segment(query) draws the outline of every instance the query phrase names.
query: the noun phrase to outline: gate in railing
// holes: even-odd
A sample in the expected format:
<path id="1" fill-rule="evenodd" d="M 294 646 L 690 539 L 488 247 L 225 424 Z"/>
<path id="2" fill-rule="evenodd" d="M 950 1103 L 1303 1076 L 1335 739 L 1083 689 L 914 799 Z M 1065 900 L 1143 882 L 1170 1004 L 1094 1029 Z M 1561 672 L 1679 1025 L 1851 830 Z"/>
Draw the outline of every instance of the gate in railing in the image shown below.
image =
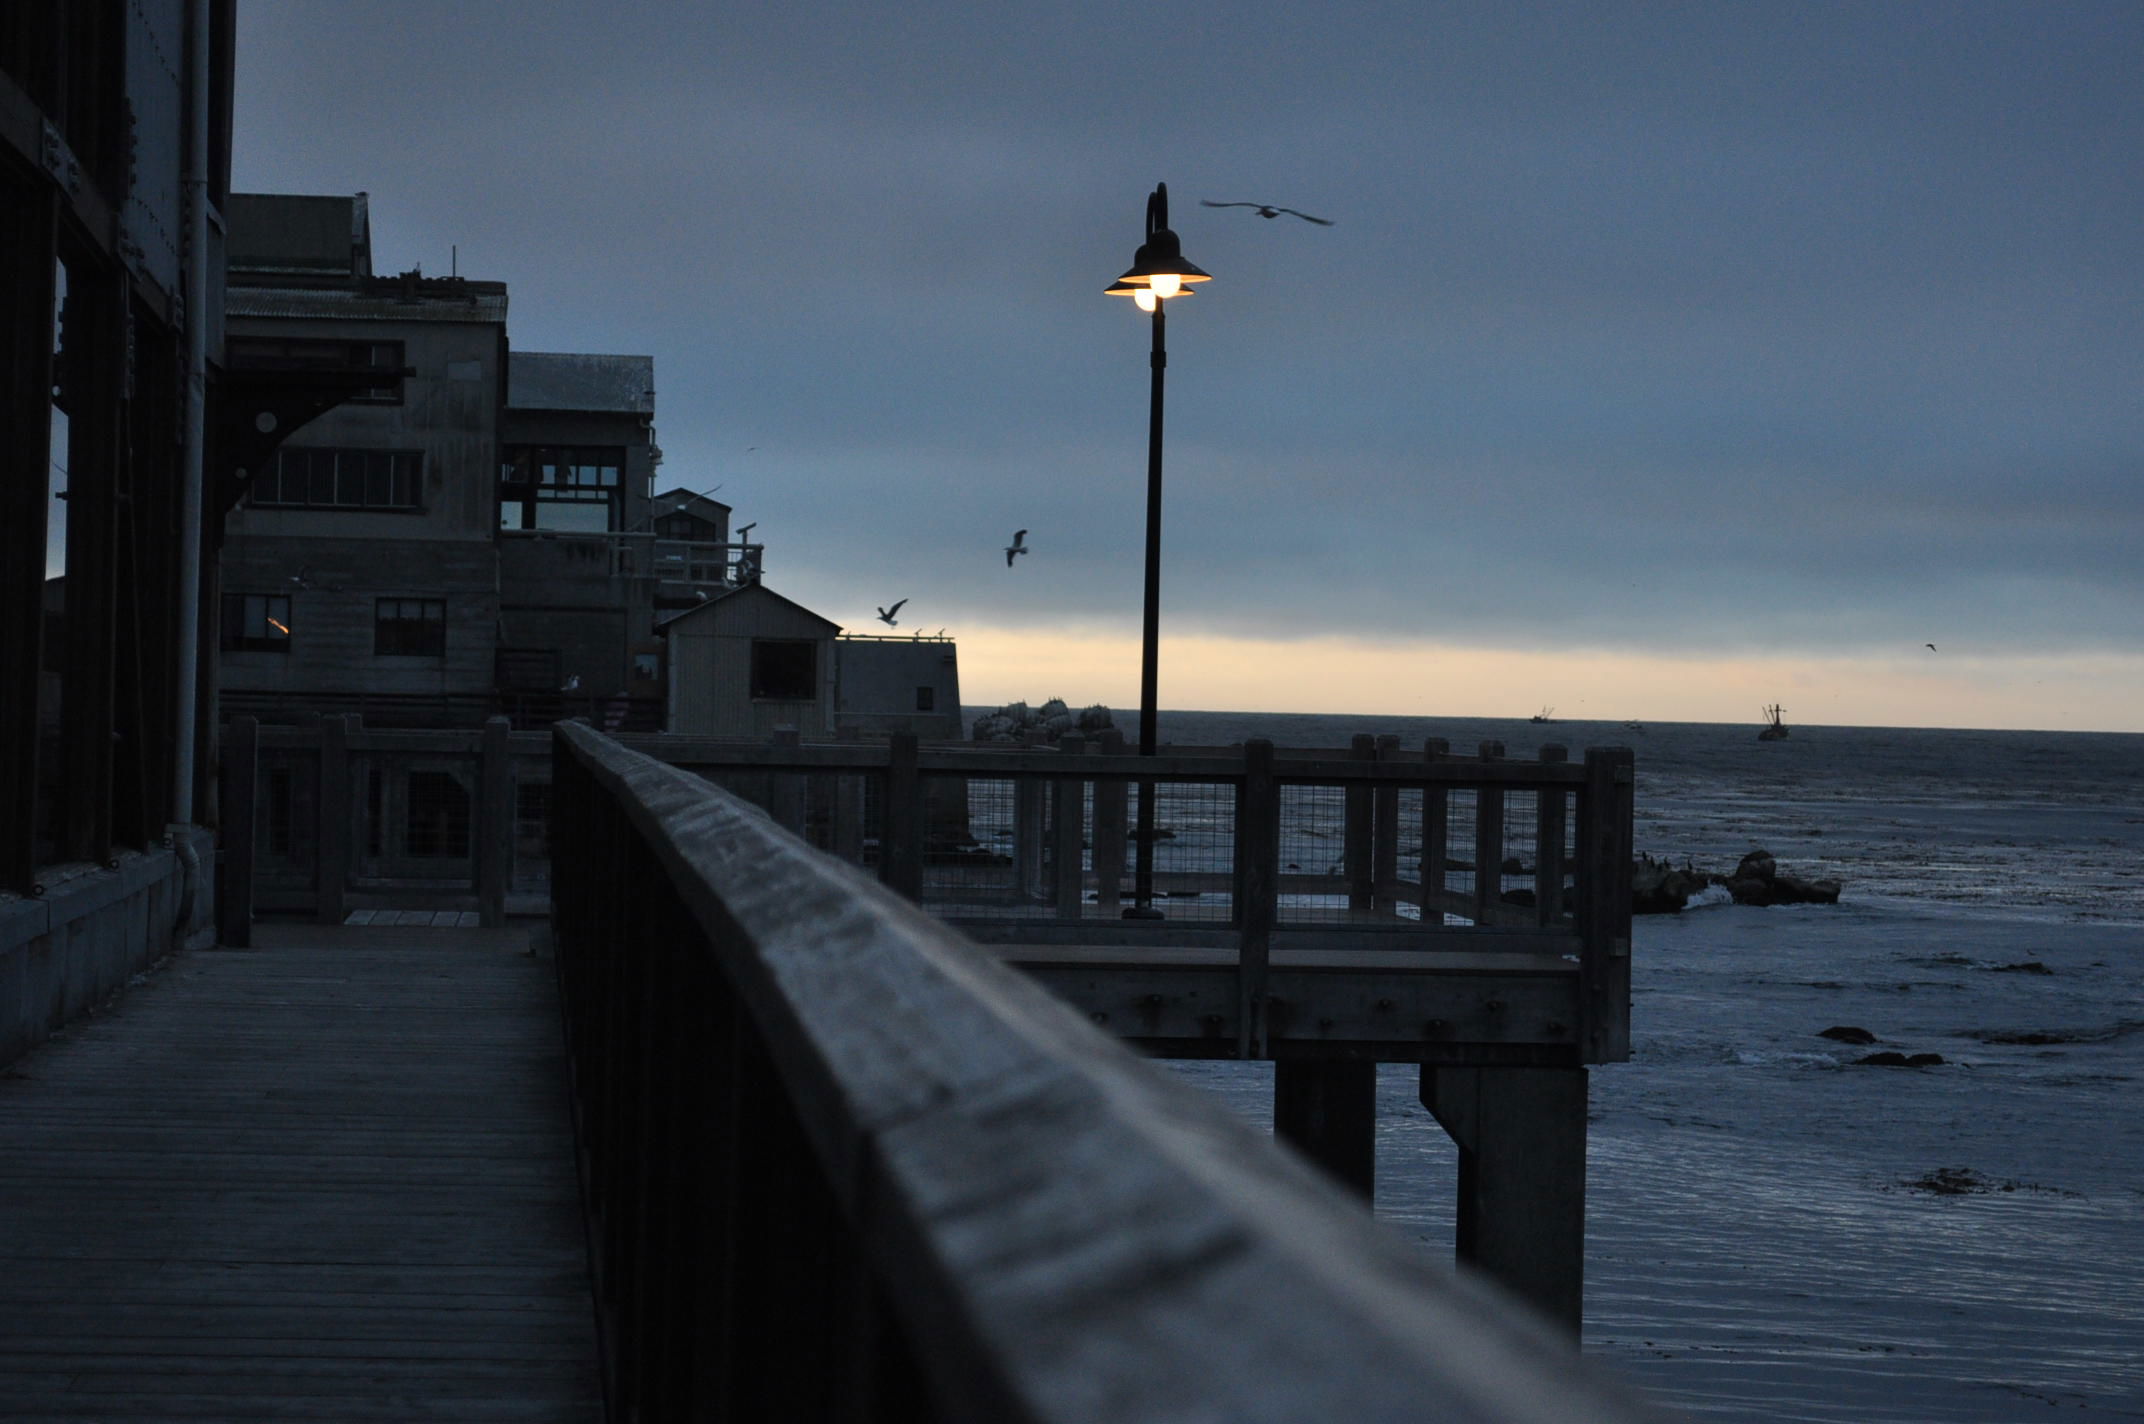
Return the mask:
<path id="1" fill-rule="evenodd" d="M 1191 1419 L 1618 1421 L 1652 1417 L 1508 1296 L 1432 1265 L 1328 1182 L 1194 1089 L 1139 1062 L 1034 985 L 848 866 L 812 852 L 735 798 L 580 726 L 557 728 L 555 925 L 594 1246 L 612 1419 L 1054 1420 L 1144 1424 Z M 919 759 L 913 743 L 868 768 L 853 749 L 792 748 L 747 770 L 878 777 L 889 816 L 880 833 L 884 878 L 914 891 L 926 869 Z M 1020 776 L 1010 759 L 973 768 L 978 775 Z M 1244 788 L 1256 826 L 1259 768 Z"/>

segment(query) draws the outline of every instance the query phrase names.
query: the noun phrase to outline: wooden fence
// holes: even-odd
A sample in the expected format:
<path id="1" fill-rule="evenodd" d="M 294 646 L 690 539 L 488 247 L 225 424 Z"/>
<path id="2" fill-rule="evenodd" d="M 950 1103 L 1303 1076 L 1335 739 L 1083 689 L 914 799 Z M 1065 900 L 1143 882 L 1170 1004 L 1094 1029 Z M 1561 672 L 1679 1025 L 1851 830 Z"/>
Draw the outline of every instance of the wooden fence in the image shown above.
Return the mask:
<path id="1" fill-rule="evenodd" d="M 876 749 L 886 802 L 880 884 L 805 845 L 732 795 L 577 725 L 556 728 L 554 920 L 595 1253 L 612 1419 L 805 1418 L 1036 1421 L 1320 1420 L 1621 1421 L 1655 1417 L 1577 1358 L 1568 1341 L 1479 1280 L 1435 1267 L 1328 1181 L 1194 1089 L 1142 1063 L 1045 992 L 911 905 L 922 871 L 921 759 L 913 743 Z M 860 749 L 789 748 L 761 768 L 861 772 Z M 1253 757 L 1242 788 L 1255 825 L 1264 780 L 1329 771 Z M 1561 785 L 1577 768 L 1526 767 L 1513 780 Z M 980 764 L 1010 776 L 1033 768 L 1033 755 Z M 1187 762 L 1145 774 L 1212 776 L 1215 767 Z"/>

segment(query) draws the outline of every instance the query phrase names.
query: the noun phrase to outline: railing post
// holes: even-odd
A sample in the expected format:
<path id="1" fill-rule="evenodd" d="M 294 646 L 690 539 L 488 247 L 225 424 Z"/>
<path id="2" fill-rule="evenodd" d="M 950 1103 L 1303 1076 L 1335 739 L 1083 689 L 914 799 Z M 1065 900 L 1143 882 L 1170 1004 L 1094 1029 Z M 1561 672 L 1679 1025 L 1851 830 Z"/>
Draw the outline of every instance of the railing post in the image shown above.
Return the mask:
<path id="1" fill-rule="evenodd" d="M 1477 925 L 1491 924 L 1493 908 L 1501 904 L 1503 848 L 1504 791 L 1483 783 L 1476 792 L 1474 918 Z M 1480 762 L 1490 764 L 1502 760 L 1504 748 L 1500 741 L 1487 740 L 1480 743 L 1478 754 Z"/>
<path id="2" fill-rule="evenodd" d="M 1094 786 L 1092 863 L 1097 883 L 1097 914 L 1107 920 L 1121 917 L 1121 883 L 1126 847 L 1127 782 L 1117 778 L 1097 779 Z M 1122 733 L 1112 727 L 1101 734 L 1100 754 L 1111 759 L 1122 756 L 1124 748 Z"/>
<path id="3" fill-rule="evenodd" d="M 1565 793 L 1561 785 L 1543 784 L 1536 793 L 1535 895 L 1538 925 L 1555 925 L 1563 916 L 1564 847 L 1566 836 Z M 1539 748 L 1538 759 L 1542 765 L 1560 765 L 1567 762 L 1568 754 L 1564 746 L 1548 743 Z"/>
<path id="4" fill-rule="evenodd" d="M 1578 921 L 1581 935 L 1582 1055 L 1586 1062 L 1624 1061 L 1629 1057 L 1631 873 L 1634 761 L 1630 748 L 1588 748 L 1585 764 L 1586 778 L 1581 808 Z"/>
<path id="5" fill-rule="evenodd" d="M 1343 870 L 1348 886 L 1348 907 L 1351 912 L 1368 912 L 1374 905 L 1374 861 L 1372 841 L 1374 824 L 1374 789 L 1367 783 L 1350 780 L 1344 784 L 1343 843 Z M 1364 732 L 1351 738 L 1350 760 L 1374 761 L 1377 755 L 1376 738 Z"/>
<path id="6" fill-rule="evenodd" d="M 1280 858 L 1280 796 L 1274 772 L 1275 751 L 1271 740 L 1253 737 L 1244 746 L 1244 772 L 1236 808 L 1238 854 L 1241 866 L 1239 900 L 1240 941 L 1238 971 L 1238 1057 L 1249 1059 L 1267 1056 L 1266 1004 L 1271 941 L 1276 920 Z"/>
<path id="7" fill-rule="evenodd" d="M 349 731 L 352 718 L 333 714 L 321 719 L 316 783 L 317 811 L 315 846 L 315 917 L 320 923 L 341 924 L 346 916 L 346 891 L 350 860 L 350 832 L 354 814 L 350 792 Z"/>
<path id="8" fill-rule="evenodd" d="M 1052 807 L 1052 874 L 1053 898 L 1059 919 L 1079 919 L 1083 913 L 1084 879 L 1082 860 L 1084 781 L 1076 776 L 1062 776 L 1051 779 Z M 1074 732 L 1061 737 L 1057 751 L 1063 756 L 1077 758 L 1085 753 L 1085 739 Z"/>
<path id="9" fill-rule="evenodd" d="M 250 927 L 253 909 L 258 820 L 257 815 L 258 719 L 248 716 L 235 717 L 223 730 L 221 755 L 219 804 L 221 867 L 216 892 L 219 943 L 229 947 L 250 947 Z"/>
<path id="10" fill-rule="evenodd" d="M 802 773 L 777 769 L 770 771 L 768 779 L 768 809 L 774 822 L 802 838 L 805 832 L 804 777 Z M 801 745 L 801 735 L 798 726 L 785 724 L 774 728 L 770 743 L 777 748 L 794 749 Z"/>
<path id="11" fill-rule="evenodd" d="M 1017 898 L 1032 902 L 1043 898 L 1042 865 L 1043 802 L 1046 783 L 1040 776 L 1022 772 L 1013 780 L 1013 843 L 1012 848 L 1014 893 Z M 1026 755 L 1039 761 L 1032 749 Z"/>
<path id="12" fill-rule="evenodd" d="M 1391 917 L 1396 911 L 1395 891 L 1398 874 L 1398 826 L 1399 788 L 1394 784 L 1380 782 L 1373 791 L 1372 884 L 1373 907 L 1381 917 Z M 1399 737 L 1393 734 L 1384 734 L 1376 738 L 1376 759 L 1385 762 L 1397 760 Z"/>
<path id="13" fill-rule="evenodd" d="M 1443 898 L 1446 892 L 1447 864 L 1449 856 L 1448 789 L 1440 785 L 1425 785 L 1422 794 L 1421 858 L 1419 877 L 1424 924 L 1432 926 L 1443 926 Z M 1425 768 L 1448 756 L 1449 744 L 1445 738 L 1427 738 L 1422 746 Z"/>
<path id="14" fill-rule="evenodd" d="M 510 756 L 511 722 L 503 716 L 492 716 L 484 723 L 479 751 L 477 812 L 478 816 L 475 877 L 481 927 L 500 928 L 504 927 L 507 886 L 511 871 L 514 828 L 514 787 Z"/>
<path id="15" fill-rule="evenodd" d="M 888 762 L 881 812 L 880 843 L 880 880 L 891 889 L 914 902 L 921 903 L 923 882 L 922 803 L 918 737 L 912 732 L 894 732 L 888 742 Z"/>

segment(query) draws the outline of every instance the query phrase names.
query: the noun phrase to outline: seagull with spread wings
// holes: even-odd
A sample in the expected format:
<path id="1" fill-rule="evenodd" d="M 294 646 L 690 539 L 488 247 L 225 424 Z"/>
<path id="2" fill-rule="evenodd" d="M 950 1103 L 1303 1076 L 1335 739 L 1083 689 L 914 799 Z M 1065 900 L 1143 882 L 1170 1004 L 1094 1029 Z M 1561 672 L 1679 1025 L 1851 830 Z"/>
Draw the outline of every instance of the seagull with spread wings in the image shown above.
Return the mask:
<path id="1" fill-rule="evenodd" d="M 1013 542 L 1005 548 L 1007 567 L 1012 568 L 1016 557 L 1030 552 L 1024 542 L 1028 530 L 1022 529 L 1017 531 L 1013 537 Z"/>
<path id="2" fill-rule="evenodd" d="M 905 598 L 893 604 L 890 608 L 882 606 L 878 608 L 878 617 L 890 627 L 897 626 L 896 615 L 908 600 Z"/>
<path id="3" fill-rule="evenodd" d="M 1254 209 L 1262 218 L 1271 219 L 1285 213 L 1319 225 L 1334 225 L 1333 221 L 1313 216 L 1291 208 L 1252 202 L 1215 202 L 1208 200 L 1201 200 L 1202 205 L 1215 208 L 1245 207 Z"/>

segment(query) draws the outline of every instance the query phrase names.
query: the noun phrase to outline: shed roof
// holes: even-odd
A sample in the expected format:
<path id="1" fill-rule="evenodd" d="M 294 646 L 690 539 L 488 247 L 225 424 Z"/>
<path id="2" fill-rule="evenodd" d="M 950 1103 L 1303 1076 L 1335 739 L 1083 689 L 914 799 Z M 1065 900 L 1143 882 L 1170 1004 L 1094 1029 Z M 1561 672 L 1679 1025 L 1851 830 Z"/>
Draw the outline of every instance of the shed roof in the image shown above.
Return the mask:
<path id="1" fill-rule="evenodd" d="M 666 634 L 679 623 L 705 615 L 719 605 L 750 597 L 759 597 L 771 599 L 823 625 L 830 634 L 839 634 L 842 626 L 777 593 L 762 583 L 752 583 L 712 596 L 706 601 L 659 621 L 656 626 L 657 634 Z"/>
<path id="2" fill-rule="evenodd" d="M 514 351 L 509 354 L 508 408 L 514 409 L 654 414 L 653 356 Z"/>

